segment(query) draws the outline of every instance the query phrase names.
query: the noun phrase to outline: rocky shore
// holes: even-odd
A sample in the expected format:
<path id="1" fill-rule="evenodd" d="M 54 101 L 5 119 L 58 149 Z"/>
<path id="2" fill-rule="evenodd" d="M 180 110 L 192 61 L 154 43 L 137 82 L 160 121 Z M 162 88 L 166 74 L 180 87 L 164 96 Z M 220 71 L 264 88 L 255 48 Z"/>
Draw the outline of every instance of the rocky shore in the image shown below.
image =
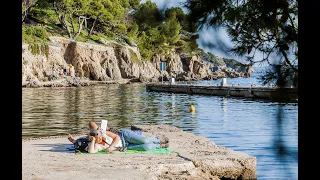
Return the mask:
<path id="1" fill-rule="evenodd" d="M 156 54 L 149 60 L 142 60 L 139 49 L 126 45 L 117 43 L 113 41 L 104 41 L 100 44 L 79 42 L 60 37 L 50 37 L 50 42 L 45 44 L 22 44 L 22 87 L 53 86 L 65 86 L 66 83 L 72 86 L 84 86 L 100 81 L 104 83 L 150 82 L 168 81 L 173 77 L 178 81 L 186 81 L 213 80 L 226 77 L 234 78 L 239 77 L 251 77 L 251 66 L 245 65 L 240 63 L 231 67 L 224 66 L 220 68 L 209 62 L 205 62 L 199 55 L 192 55 L 180 54 L 172 50 L 167 57 L 163 54 Z M 166 70 L 160 70 L 160 62 L 166 62 Z"/>
<path id="2" fill-rule="evenodd" d="M 164 125 L 134 125 L 142 129 L 144 135 L 163 135 L 168 137 L 170 145 L 168 149 L 172 152 L 168 154 L 117 154 L 116 152 L 113 154 L 76 154 L 72 151 L 65 149 L 71 145 L 66 137 L 55 137 L 24 139 L 22 141 L 22 179 L 26 180 L 37 179 L 55 180 L 74 179 L 85 179 L 98 180 L 102 179 L 117 180 L 150 180 L 181 179 L 193 180 L 210 179 L 216 180 L 225 179 L 257 179 L 256 172 L 256 158 L 241 152 L 234 151 L 225 147 L 219 146 L 213 142 L 206 138 L 189 133 L 172 126 Z M 80 138 L 80 135 L 75 136 Z"/>
<path id="3" fill-rule="evenodd" d="M 75 77 L 68 76 L 66 77 L 61 79 L 57 79 L 57 80 L 43 82 L 36 79 L 30 79 L 32 80 L 22 82 L 22 87 L 24 88 L 28 88 L 47 87 L 75 87 L 92 86 L 97 85 L 116 84 L 126 84 L 134 82 L 136 82 L 136 81 L 128 79 L 124 79 L 115 81 L 114 80 L 106 81 L 96 81 L 92 80 L 82 79 Z"/>

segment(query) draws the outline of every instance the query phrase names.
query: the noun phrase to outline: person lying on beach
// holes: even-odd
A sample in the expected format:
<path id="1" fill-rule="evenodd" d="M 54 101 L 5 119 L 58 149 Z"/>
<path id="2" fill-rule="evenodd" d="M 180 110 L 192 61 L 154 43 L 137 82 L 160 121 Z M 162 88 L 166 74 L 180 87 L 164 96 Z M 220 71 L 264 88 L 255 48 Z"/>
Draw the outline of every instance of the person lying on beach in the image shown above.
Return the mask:
<path id="1" fill-rule="evenodd" d="M 159 148 L 169 148 L 169 139 L 163 136 L 157 137 L 147 137 L 139 134 L 134 131 L 125 128 L 121 128 L 119 132 L 112 133 L 110 129 L 104 130 L 99 127 L 95 123 L 91 121 L 89 124 L 89 128 L 90 130 L 88 136 L 91 141 L 88 145 L 86 149 L 89 153 L 95 153 L 99 151 L 106 150 L 106 152 L 111 152 L 115 150 L 124 151 L 128 149 L 141 150 L 153 150 Z M 74 144 L 76 139 L 69 135 L 68 140 Z"/>

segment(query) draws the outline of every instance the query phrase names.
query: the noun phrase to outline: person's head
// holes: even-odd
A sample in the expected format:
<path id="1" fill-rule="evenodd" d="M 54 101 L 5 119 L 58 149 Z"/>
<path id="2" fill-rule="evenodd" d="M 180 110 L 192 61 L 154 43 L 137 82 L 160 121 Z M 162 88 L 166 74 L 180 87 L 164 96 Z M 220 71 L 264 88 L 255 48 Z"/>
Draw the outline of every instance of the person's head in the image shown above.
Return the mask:
<path id="1" fill-rule="evenodd" d="M 102 135 L 100 131 L 95 129 L 90 129 L 89 134 L 89 136 L 94 136 L 96 140 L 96 142 L 101 142 L 102 140 Z"/>

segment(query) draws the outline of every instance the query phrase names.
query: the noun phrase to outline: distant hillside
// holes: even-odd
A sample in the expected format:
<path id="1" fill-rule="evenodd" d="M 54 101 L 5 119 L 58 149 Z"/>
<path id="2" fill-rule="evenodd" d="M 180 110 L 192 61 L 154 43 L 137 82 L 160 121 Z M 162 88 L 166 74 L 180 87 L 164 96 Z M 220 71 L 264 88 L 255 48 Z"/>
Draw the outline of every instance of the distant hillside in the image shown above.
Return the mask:
<path id="1" fill-rule="evenodd" d="M 247 71 L 247 65 L 240 62 L 234 59 L 231 59 L 219 57 L 215 55 L 210 52 L 205 52 L 202 50 L 201 49 L 199 55 L 202 60 L 211 64 L 210 69 L 211 67 L 212 71 L 215 71 L 219 69 L 219 67 L 224 67 L 233 69 L 238 72 L 243 72 Z"/>

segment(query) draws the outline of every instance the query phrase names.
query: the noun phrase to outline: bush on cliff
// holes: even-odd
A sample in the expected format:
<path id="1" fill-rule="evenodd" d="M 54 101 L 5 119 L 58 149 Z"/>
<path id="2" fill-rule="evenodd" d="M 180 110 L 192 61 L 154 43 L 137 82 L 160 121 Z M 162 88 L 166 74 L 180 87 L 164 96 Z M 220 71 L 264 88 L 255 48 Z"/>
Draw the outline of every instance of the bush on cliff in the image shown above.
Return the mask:
<path id="1" fill-rule="evenodd" d="M 47 31 L 43 28 L 39 26 L 23 26 L 22 29 L 22 38 L 23 42 L 28 43 L 42 42 L 46 42 L 50 40 L 48 40 L 48 35 Z"/>

